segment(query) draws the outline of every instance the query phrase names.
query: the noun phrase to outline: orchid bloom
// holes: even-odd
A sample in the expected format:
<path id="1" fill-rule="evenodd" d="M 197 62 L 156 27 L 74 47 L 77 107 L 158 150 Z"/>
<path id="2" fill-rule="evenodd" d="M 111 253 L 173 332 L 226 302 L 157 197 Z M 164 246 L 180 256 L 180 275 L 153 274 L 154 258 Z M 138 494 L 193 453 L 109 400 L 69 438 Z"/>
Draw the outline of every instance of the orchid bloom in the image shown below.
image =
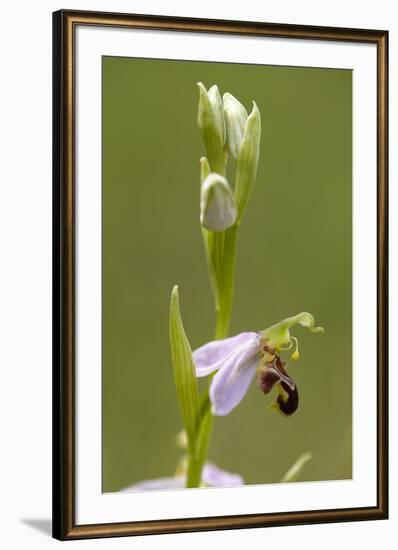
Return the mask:
<path id="1" fill-rule="evenodd" d="M 211 462 L 207 462 L 203 467 L 202 476 L 202 487 L 231 487 L 244 485 L 244 481 L 240 475 L 238 474 L 228 472 L 221 469 Z M 136 492 L 150 490 L 158 490 L 181 489 L 186 487 L 186 472 L 182 472 L 174 476 L 142 481 L 121 490 L 121 492 Z"/>
<path id="2" fill-rule="evenodd" d="M 324 332 L 323 327 L 315 327 L 314 318 L 310 313 L 304 312 L 288 318 L 258 333 L 254 332 L 244 332 L 232 337 L 210 342 L 195 350 L 193 354 L 197 377 L 204 377 L 216 372 L 211 382 L 209 393 L 212 407 L 212 414 L 222 416 L 229 414 L 242 400 L 256 374 L 260 388 L 264 394 L 268 394 L 275 385 L 279 391 L 275 406 L 285 415 L 292 415 L 298 409 L 298 394 L 296 385 L 287 372 L 285 363 L 281 360 L 279 352 L 291 349 L 295 344 L 295 351 L 291 354 L 291 359 L 298 359 L 298 339 L 290 335 L 290 328 L 298 324 L 315 333 Z"/>

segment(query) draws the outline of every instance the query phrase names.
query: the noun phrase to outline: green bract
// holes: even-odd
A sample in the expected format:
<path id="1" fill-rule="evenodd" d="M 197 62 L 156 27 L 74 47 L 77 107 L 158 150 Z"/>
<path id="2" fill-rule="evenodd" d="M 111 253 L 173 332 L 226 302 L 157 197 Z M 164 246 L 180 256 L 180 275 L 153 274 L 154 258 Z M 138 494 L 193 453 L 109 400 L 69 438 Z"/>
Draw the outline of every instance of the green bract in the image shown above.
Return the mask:
<path id="1" fill-rule="evenodd" d="M 256 179 L 259 156 L 261 133 L 261 118 L 260 113 L 255 102 L 253 102 L 253 109 L 247 120 L 242 141 L 240 145 L 237 161 L 235 183 L 235 200 L 238 212 L 238 220 L 241 221 L 245 209 L 254 185 Z"/>
<path id="2" fill-rule="evenodd" d="M 238 159 L 240 150 L 244 135 L 246 123 L 248 118 L 248 114 L 244 106 L 231 94 L 227 92 L 223 95 L 224 111 L 226 127 L 227 141 L 228 150 L 234 159 Z"/>
<path id="3" fill-rule="evenodd" d="M 199 411 L 199 402 L 198 391 L 195 368 L 190 345 L 185 333 L 180 313 L 178 287 L 174 286 L 171 294 L 170 309 L 169 330 L 171 351 L 175 384 L 182 417 L 187 436 L 189 453 L 195 457 L 196 451 L 197 424 Z"/>
<path id="4" fill-rule="evenodd" d="M 225 127 L 223 103 L 217 85 L 212 86 L 208 92 L 203 84 L 199 81 L 198 85 L 200 94 L 199 98 L 198 119 L 198 124 L 207 155 L 211 170 L 224 175 L 225 167 L 225 156 L 224 152 L 225 136 Z"/>

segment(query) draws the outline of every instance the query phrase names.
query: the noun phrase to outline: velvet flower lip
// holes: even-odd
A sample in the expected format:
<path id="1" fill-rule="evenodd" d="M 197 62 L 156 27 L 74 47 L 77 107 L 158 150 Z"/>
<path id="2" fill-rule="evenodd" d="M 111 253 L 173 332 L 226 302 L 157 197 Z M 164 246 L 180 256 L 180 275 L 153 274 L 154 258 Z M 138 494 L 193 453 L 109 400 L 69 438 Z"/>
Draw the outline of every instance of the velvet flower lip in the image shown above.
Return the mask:
<path id="1" fill-rule="evenodd" d="M 227 472 L 228 471 L 223 470 L 211 462 L 207 462 L 203 467 L 202 476 L 202 487 L 231 487 L 244 485 L 244 480 L 239 474 Z M 121 492 L 134 492 L 175 489 L 181 489 L 186 487 L 186 472 L 182 472 L 174 476 L 142 481 L 121 490 Z"/>
<path id="2" fill-rule="evenodd" d="M 280 352 L 294 348 L 291 358 L 296 360 L 299 356 L 297 338 L 290 335 L 290 329 L 295 325 L 300 325 L 307 328 L 314 333 L 324 333 L 323 327 L 315 327 L 314 317 L 309 313 L 303 312 L 286 319 L 260 332 L 244 332 L 232 337 L 207 343 L 194 351 L 193 356 L 196 368 L 196 377 L 204 377 L 216 372 L 212 380 L 209 392 L 213 415 L 226 416 L 240 403 L 247 391 L 253 379 L 257 376 L 259 388 L 266 395 L 276 386 L 278 394 L 275 406 L 280 412 L 286 415 L 291 415 L 297 410 L 299 402 L 297 387 L 287 371 L 285 362 L 280 358 Z"/>

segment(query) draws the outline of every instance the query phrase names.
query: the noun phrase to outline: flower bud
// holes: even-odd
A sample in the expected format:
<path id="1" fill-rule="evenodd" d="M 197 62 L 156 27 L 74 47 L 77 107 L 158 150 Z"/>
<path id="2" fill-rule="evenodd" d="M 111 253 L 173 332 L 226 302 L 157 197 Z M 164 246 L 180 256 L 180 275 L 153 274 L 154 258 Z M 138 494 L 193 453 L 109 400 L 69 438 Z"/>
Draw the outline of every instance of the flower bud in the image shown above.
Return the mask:
<path id="1" fill-rule="evenodd" d="M 200 203 L 201 209 L 200 217 L 201 225 L 208 230 L 218 232 L 222 231 L 235 224 L 237 213 L 233 194 L 226 179 L 222 176 L 215 173 L 211 173 L 204 180 L 201 187 L 201 199 Z"/>
<path id="2" fill-rule="evenodd" d="M 240 150 L 244 135 L 245 128 L 248 117 L 248 114 L 244 106 L 231 94 L 227 92 L 223 95 L 224 111 L 226 127 L 226 136 L 228 149 L 234 159 L 237 160 L 239 155 Z"/>
<path id="3" fill-rule="evenodd" d="M 236 168 L 235 199 L 238 211 L 239 222 L 241 220 L 255 182 L 259 157 L 260 142 L 261 136 L 261 116 L 256 104 L 253 101 L 253 109 L 246 122 L 243 139 L 240 145 Z"/>
<path id="4" fill-rule="evenodd" d="M 202 83 L 198 83 L 199 90 L 200 94 L 199 99 L 198 120 L 198 124 L 203 142 L 206 150 L 208 160 L 212 171 L 220 173 L 224 173 L 225 163 L 224 147 L 225 141 L 225 127 L 223 103 L 217 85 L 212 86 L 208 92 Z"/>

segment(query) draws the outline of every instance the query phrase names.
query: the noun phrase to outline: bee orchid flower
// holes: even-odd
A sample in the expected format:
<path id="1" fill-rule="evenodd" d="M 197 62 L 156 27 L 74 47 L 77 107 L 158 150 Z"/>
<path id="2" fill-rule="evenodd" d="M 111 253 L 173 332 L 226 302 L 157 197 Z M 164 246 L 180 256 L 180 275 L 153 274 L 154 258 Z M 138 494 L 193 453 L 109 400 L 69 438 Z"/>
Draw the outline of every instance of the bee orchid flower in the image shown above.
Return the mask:
<path id="1" fill-rule="evenodd" d="M 264 394 L 268 394 L 274 386 L 279 390 L 275 406 L 282 414 L 291 415 L 296 411 L 299 403 L 297 387 L 287 371 L 286 366 L 280 356 L 280 352 L 294 348 L 291 358 L 296 360 L 299 356 L 297 338 L 290 335 L 290 329 L 297 324 L 307 328 L 313 333 L 324 332 L 322 327 L 315 327 L 314 318 L 310 313 L 304 312 L 288 318 L 260 332 L 244 332 L 232 337 L 210 342 L 195 350 L 193 354 L 197 377 L 204 377 L 216 372 L 211 382 L 209 393 L 213 414 L 221 416 L 227 415 L 240 403 L 247 391 L 253 379 L 257 376 L 259 387 Z"/>

